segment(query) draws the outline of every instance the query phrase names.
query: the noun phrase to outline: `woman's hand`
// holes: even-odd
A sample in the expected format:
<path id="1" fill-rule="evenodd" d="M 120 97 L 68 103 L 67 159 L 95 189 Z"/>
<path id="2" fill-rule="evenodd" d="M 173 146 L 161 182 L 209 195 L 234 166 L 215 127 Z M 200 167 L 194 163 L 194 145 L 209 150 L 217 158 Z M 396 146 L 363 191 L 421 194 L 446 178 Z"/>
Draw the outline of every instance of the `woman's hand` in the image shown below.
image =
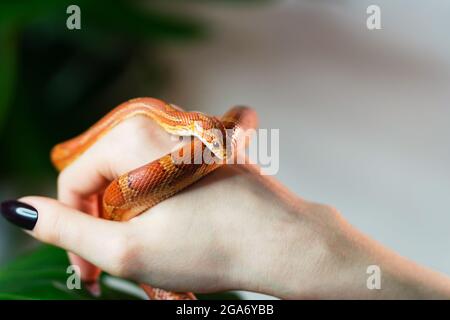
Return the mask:
<path id="1" fill-rule="evenodd" d="M 82 278 L 88 281 L 96 277 L 96 270 L 91 263 L 112 274 L 173 291 L 192 291 L 202 293 L 233 289 L 261 292 L 283 298 L 391 298 L 450 297 L 450 287 L 448 278 L 420 267 L 392 253 L 361 234 L 344 221 L 339 213 L 331 207 L 308 202 L 297 197 L 270 177 L 260 175 L 257 167 L 249 165 L 230 165 L 220 168 L 197 183 L 128 222 L 115 222 L 99 219 L 83 213 L 94 212 L 88 200 L 103 190 L 111 180 L 126 172 L 149 162 L 179 147 L 179 142 L 148 119 L 137 117 L 126 121 L 115 128 L 60 174 L 58 181 L 58 201 L 40 197 L 26 197 L 19 200 L 36 208 L 39 213 L 38 221 L 30 234 L 38 239 L 64 248 L 82 257 L 88 261 L 72 256 L 72 262 L 80 265 Z M 366 286 L 368 265 L 379 265 L 382 271 L 382 290 L 369 290 Z"/>

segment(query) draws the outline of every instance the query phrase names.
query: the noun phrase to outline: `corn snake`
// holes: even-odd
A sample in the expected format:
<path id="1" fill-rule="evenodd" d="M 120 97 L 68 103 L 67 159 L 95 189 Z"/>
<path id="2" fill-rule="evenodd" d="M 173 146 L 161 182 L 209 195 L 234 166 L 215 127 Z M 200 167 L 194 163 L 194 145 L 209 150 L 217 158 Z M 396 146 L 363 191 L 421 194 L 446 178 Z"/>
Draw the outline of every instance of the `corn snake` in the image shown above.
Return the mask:
<path id="1" fill-rule="evenodd" d="M 172 135 L 193 137 L 190 142 L 174 153 L 170 153 L 143 166 L 121 175 L 111 182 L 101 194 L 94 201 L 98 201 L 99 216 L 105 219 L 117 221 L 127 221 L 147 210 L 162 201 L 172 196 L 192 184 L 237 156 L 238 146 L 244 139 L 244 145 L 248 142 L 245 136 L 247 130 L 256 128 L 257 122 L 256 114 L 252 109 L 245 107 L 233 107 L 219 119 L 199 112 L 186 112 L 175 106 L 154 98 L 135 98 L 119 105 L 81 135 L 57 145 L 52 149 L 51 156 L 52 163 L 60 172 L 73 162 L 111 129 L 128 118 L 139 115 L 147 117 L 154 121 L 166 131 Z M 160 300 L 187 300 L 196 299 L 193 293 L 170 292 L 142 284 L 144 290 L 151 299 Z M 209 163 L 195 161 L 204 154 L 206 148 L 211 153 L 215 161 Z M 186 155 L 185 162 L 176 162 L 174 155 Z"/>

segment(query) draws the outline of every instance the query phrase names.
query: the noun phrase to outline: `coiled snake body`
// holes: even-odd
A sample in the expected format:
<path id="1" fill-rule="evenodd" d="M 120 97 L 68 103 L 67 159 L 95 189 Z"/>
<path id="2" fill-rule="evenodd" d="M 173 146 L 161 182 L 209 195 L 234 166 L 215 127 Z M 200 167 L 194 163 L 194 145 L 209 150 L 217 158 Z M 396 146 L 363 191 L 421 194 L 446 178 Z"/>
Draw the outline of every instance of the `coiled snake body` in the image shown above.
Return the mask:
<path id="1" fill-rule="evenodd" d="M 124 174 L 112 181 L 102 194 L 99 216 L 105 219 L 120 221 L 126 221 L 138 215 L 160 202 L 172 196 L 219 167 L 230 159 L 235 158 L 240 141 L 245 140 L 245 132 L 256 127 L 257 118 L 255 113 L 252 109 L 245 107 L 234 107 L 219 119 L 199 112 L 186 112 L 174 106 L 153 98 L 138 98 L 123 103 L 114 109 L 84 133 L 72 139 L 55 146 L 51 153 L 51 159 L 56 168 L 61 171 L 73 162 L 100 138 L 119 123 L 133 116 L 142 115 L 153 120 L 169 133 L 180 136 L 194 136 L 190 144 L 173 153 L 168 154 L 141 167 Z M 151 299 L 168 300 L 183 300 L 196 299 L 192 293 L 171 292 L 145 285 L 141 285 Z M 204 154 L 205 148 L 212 152 L 214 162 L 195 161 Z M 182 156 L 187 153 L 189 157 L 180 163 L 174 155 Z"/>

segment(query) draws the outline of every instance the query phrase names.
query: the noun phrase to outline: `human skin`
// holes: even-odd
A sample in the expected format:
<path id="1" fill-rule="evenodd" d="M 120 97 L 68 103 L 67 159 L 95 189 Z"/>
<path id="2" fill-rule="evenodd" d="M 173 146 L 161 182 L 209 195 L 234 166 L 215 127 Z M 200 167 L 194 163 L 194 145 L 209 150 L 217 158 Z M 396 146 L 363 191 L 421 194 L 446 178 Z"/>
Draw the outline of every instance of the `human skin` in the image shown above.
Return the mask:
<path id="1" fill-rule="evenodd" d="M 39 218 L 33 230 L 27 232 L 39 240 L 59 246 L 84 258 L 71 256 L 72 262 L 80 265 L 82 279 L 92 281 L 98 273 L 91 263 L 112 274 L 173 291 L 191 291 L 201 293 L 235 289 L 259 292 L 287 299 L 338 299 L 342 298 L 371 299 L 405 299 L 450 298 L 450 279 L 444 275 L 420 266 L 387 249 L 354 228 L 333 207 L 306 201 L 291 192 L 272 177 L 260 175 L 257 165 L 229 165 L 222 167 L 180 193 L 127 222 L 107 221 L 91 216 L 90 197 L 102 191 L 110 181 L 124 173 L 149 162 L 178 147 L 180 142 L 169 135 L 151 121 L 141 116 L 127 120 L 113 129 L 59 175 L 58 182 L 58 201 L 42 197 L 25 197 L 19 200 L 35 207 L 39 213 Z M 381 290 L 368 290 L 366 283 L 369 276 L 366 271 L 369 265 L 378 265 L 381 270 Z"/>

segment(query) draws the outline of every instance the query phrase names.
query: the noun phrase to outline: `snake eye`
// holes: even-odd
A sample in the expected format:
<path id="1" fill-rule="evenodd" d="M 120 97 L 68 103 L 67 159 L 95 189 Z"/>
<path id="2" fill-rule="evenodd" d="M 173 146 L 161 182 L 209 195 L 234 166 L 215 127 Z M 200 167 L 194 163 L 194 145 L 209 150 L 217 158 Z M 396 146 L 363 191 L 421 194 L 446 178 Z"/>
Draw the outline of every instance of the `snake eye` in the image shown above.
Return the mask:
<path id="1" fill-rule="evenodd" d="M 213 147 L 216 149 L 218 149 L 220 147 L 220 143 L 218 141 L 214 141 L 213 143 Z"/>

